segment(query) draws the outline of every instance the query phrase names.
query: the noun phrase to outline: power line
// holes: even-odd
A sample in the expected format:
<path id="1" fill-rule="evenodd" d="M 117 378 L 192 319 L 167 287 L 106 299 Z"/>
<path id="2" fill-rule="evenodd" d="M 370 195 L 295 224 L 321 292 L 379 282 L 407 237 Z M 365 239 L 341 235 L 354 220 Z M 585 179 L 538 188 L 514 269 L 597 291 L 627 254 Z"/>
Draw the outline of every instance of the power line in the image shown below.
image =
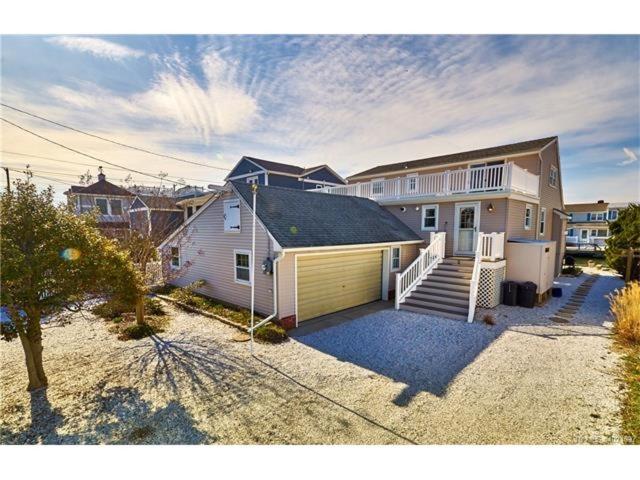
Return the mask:
<path id="1" fill-rule="evenodd" d="M 31 168 L 31 166 L 26 167 L 24 170 L 20 170 L 20 167 L 10 166 L 9 170 L 19 171 L 23 171 L 27 170 L 32 172 L 48 174 L 57 175 L 76 177 L 76 178 L 81 176 L 73 173 L 59 172 L 55 172 L 36 169 Z M 162 183 L 152 182 L 146 182 L 155 185 L 162 185 Z M 119 178 L 114 180 L 116 180 L 121 182 L 125 182 L 125 178 L 124 180 Z"/>
<path id="2" fill-rule="evenodd" d="M 129 171 L 168 182 L 185 186 L 188 184 L 178 181 L 168 180 L 159 176 L 143 172 L 133 169 L 125 167 L 80 151 L 45 137 L 25 128 L 2 117 L 0 117 L 1 120 L 23 131 L 43 140 L 75 153 L 109 165 L 119 167 Z"/>
<path id="3" fill-rule="evenodd" d="M 159 153 L 138 147 L 126 144 L 110 139 L 63 124 L 29 112 L 28 112 L 1 102 L 0 105 L 18 112 L 41 120 L 72 131 L 111 143 L 117 145 L 149 154 L 199 166 L 227 171 L 230 171 L 231 169 L 192 161 L 169 155 Z"/>
<path id="4" fill-rule="evenodd" d="M 3 150 L 0 150 L 0 153 L 22 156 L 32 158 L 52 161 L 71 164 L 75 165 L 93 167 L 98 167 L 99 165 L 80 162 L 76 162 L 72 161 L 54 158 L 16 152 Z M 194 181 L 203 182 L 203 180 L 194 178 L 185 177 L 174 175 L 167 175 L 170 177 L 177 178 L 183 180 L 190 180 Z M 119 167 L 111 167 L 118 170 L 127 171 L 127 168 Z"/>

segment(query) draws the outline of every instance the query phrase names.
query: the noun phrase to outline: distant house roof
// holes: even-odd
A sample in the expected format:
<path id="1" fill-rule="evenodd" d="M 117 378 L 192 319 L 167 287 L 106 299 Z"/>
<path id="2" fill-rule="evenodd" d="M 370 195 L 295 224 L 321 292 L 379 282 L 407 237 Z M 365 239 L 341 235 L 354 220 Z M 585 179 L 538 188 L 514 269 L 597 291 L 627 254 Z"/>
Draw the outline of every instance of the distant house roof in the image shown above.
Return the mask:
<path id="1" fill-rule="evenodd" d="M 383 243 L 421 241 L 420 237 L 395 216 L 372 200 L 353 196 L 326 194 L 316 192 L 261 185 L 257 192 L 257 206 L 256 213 L 259 219 L 283 248 L 315 247 Z M 251 206 L 252 202 L 251 185 L 241 182 L 231 182 L 238 194 Z"/>
<path id="2" fill-rule="evenodd" d="M 181 210 L 177 203 L 178 199 L 170 197 L 163 196 L 143 195 L 136 195 L 149 209 L 154 210 L 159 210 L 157 209 L 166 210 Z"/>
<path id="3" fill-rule="evenodd" d="M 123 188 L 109 182 L 103 176 L 97 182 L 87 186 L 71 186 L 69 190 L 64 194 L 90 194 L 97 195 L 120 196 L 126 196 L 131 197 L 135 195 Z"/>
<path id="4" fill-rule="evenodd" d="M 565 207 L 565 211 L 572 213 L 597 212 L 600 211 L 606 211 L 608 207 L 609 203 L 607 202 L 594 202 L 592 203 L 566 204 Z"/>
<path id="5" fill-rule="evenodd" d="M 558 138 L 554 136 L 539 139 L 499 146 L 462 152 L 391 164 L 378 166 L 358 173 L 350 176 L 348 180 L 363 176 L 376 175 L 408 169 L 417 169 L 427 167 L 495 157 L 506 156 L 533 151 L 537 151 Z"/>
<path id="6" fill-rule="evenodd" d="M 306 168 L 294 165 L 281 163 L 247 156 L 243 156 L 242 158 L 250 161 L 258 165 L 269 172 L 280 173 L 302 177 L 320 169 L 325 168 L 335 175 L 339 180 L 344 181 L 344 179 L 327 165 L 323 164 Z"/>

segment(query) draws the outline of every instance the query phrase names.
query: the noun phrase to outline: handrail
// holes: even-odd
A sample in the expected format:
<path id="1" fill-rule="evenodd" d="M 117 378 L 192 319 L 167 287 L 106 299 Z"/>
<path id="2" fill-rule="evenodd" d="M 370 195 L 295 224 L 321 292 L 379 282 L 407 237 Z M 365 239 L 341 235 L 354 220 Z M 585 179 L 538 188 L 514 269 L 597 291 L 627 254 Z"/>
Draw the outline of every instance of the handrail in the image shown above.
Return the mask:
<path id="1" fill-rule="evenodd" d="M 470 284 L 469 307 L 467 321 L 469 323 L 473 322 L 475 312 L 478 288 L 479 283 L 480 269 L 484 239 L 485 235 L 479 231 L 476 246 L 473 270 Z"/>
<path id="2" fill-rule="evenodd" d="M 399 309 L 401 303 L 430 272 L 444 259 L 445 253 L 445 247 L 446 233 L 442 232 L 436 233 L 432 231 L 430 244 L 424 249 L 420 249 L 420 253 L 416 259 L 401 273 L 396 274 L 395 308 Z"/>
<path id="3" fill-rule="evenodd" d="M 504 242 L 505 232 L 494 232 L 489 234 L 484 234 L 478 237 L 478 241 L 481 245 L 481 259 L 484 260 L 495 261 L 504 258 Z"/>

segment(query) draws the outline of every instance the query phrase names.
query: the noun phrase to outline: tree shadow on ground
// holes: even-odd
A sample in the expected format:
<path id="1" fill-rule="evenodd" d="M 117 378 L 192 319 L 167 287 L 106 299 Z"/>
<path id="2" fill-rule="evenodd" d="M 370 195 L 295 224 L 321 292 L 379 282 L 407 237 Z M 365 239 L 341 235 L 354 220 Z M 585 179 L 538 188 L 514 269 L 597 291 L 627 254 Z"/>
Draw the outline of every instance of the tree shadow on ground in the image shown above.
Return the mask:
<path id="1" fill-rule="evenodd" d="M 0 433 L 3 443 L 12 444 L 183 444 L 200 444 L 215 441 L 197 429 L 191 416 L 179 402 L 172 401 L 163 407 L 157 408 L 142 398 L 139 391 L 133 388 L 119 387 L 104 389 L 104 385 L 98 383 L 95 395 L 86 402 L 85 411 L 73 418 L 66 418 L 60 413 L 60 409 L 53 409 L 48 399 L 46 388 L 31 393 L 30 407 L 31 415 L 31 422 L 28 428 L 22 431 L 12 432 L 5 428 Z M 70 434 L 64 433 L 66 429 L 80 433 Z"/>
<path id="2" fill-rule="evenodd" d="M 224 391 L 226 396 L 232 396 L 235 402 L 251 401 L 251 396 L 244 385 L 254 379 L 261 379 L 260 373 L 243 358 L 226 353 L 208 338 L 198 341 L 183 335 L 174 339 L 167 338 L 155 334 L 148 338 L 151 342 L 142 342 L 132 347 L 141 352 L 136 362 L 129 365 L 130 373 L 142 382 L 150 381 L 150 385 L 144 386 L 166 390 L 175 395 L 185 391 L 197 394 L 208 394 Z M 243 380 L 242 385 L 237 380 L 241 373 Z"/>
<path id="3" fill-rule="evenodd" d="M 606 319 L 576 315 L 569 325 L 554 324 L 549 318 L 569 300 L 570 293 L 563 298 L 552 299 L 544 306 L 535 308 L 537 313 L 535 320 L 531 315 L 532 310 L 521 307 L 508 307 L 501 305 L 495 310 L 479 310 L 473 323 L 389 309 L 312 333 L 299 336 L 293 332 L 292 336 L 301 343 L 330 355 L 342 361 L 354 364 L 404 384 L 405 388 L 392 402 L 399 406 L 407 406 L 418 393 L 424 391 L 440 397 L 446 396 L 447 388 L 459 373 L 475 360 L 477 356 L 507 330 L 554 341 L 564 336 L 609 336 L 608 331 L 594 331 L 575 328 L 581 326 L 601 327 Z M 485 325 L 481 319 L 486 313 L 498 318 L 494 326 Z M 597 282 L 591 290 L 591 295 L 603 295 L 603 287 L 597 288 Z"/>

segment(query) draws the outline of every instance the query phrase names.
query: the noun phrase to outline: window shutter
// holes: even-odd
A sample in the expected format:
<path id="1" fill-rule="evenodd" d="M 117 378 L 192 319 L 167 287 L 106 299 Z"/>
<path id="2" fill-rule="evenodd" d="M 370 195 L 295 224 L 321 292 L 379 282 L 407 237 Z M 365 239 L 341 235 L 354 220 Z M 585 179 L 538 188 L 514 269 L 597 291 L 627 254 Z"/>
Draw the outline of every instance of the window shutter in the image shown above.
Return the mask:
<path id="1" fill-rule="evenodd" d="M 240 232 L 240 208 L 239 199 L 234 200 L 229 200 L 224 202 L 224 232 Z"/>

